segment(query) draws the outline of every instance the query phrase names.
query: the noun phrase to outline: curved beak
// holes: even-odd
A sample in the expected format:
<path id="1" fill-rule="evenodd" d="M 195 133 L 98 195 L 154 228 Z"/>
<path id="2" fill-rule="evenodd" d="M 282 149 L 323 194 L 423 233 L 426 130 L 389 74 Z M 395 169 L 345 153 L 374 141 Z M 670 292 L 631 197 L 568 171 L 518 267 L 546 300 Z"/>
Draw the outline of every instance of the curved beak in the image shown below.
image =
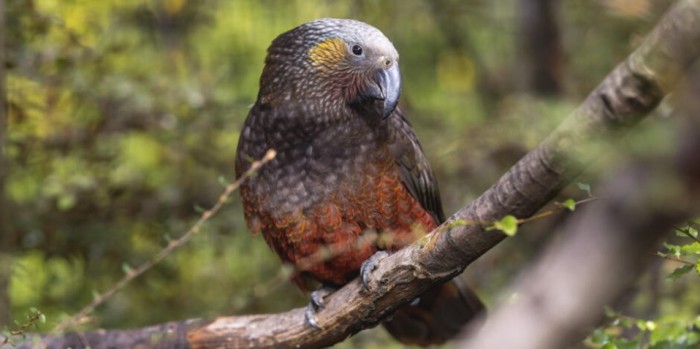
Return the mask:
<path id="1" fill-rule="evenodd" d="M 383 118 L 387 118 L 395 109 L 398 103 L 401 91 L 401 79 L 398 64 L 393 64 L 390 68 L 381 70 L 378 79 L 379 84 L 385 94 L 383 116 Z"/>
<path id="2" fill-rule="evenodd" d="M 382 118 L 385 119 L 394 111 L 398 103 L 401 91 L 401 79 L 398 64 L 394 63 L 391 67 L 380 69 L 376 74 L 375 79 L 375 83 L 371 84 L 368 92 L 369 96 L 378 100 L 383 101 L 383 105 Z"/>

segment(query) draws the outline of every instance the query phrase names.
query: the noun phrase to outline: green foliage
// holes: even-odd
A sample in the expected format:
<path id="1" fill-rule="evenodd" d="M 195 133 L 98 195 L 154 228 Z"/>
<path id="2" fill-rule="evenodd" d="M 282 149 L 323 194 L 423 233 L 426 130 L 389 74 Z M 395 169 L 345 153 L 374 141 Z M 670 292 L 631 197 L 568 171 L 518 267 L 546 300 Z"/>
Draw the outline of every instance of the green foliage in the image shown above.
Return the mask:
<path id="1" fill-rule="evenodd" d="M 669 317 L 654 321 L 631 318 L 612 312 L 608 316 L 609 323 L 604 327 L 595 330 L 589 338 L 589 343 L 599 348 L 605 349 L 609 348 L 614 349 L 635 349 L 639 348 L 658 349 L 690 349 L 697 348 L 700 343 L 700 333 L 696 327 L 700 320 L 700 316 L 690 320 L 683 321 L 673 317 Z M 622 336 L 626 332 L 635 333 L 631 336 Z"/>
<path id="2" fill-rule="evenodd" d="M 674 239 L 674 243 L 666 242 L 664 246 L 664 251 L 657 254 L 667 262 L 672 270 L 666 277 L 666 283 L 681 283 L 686 279 L 690 279 L 691 285 L 686 285 L 687 291 L 696 296 L 684 300 L 680 305 L 684 310 L 663 311 L 655 320 L 646 320 L 624 315 L 611 309 L 606 310 L 607 324 L 599 328 L 589 337 L 588 342 L 598 348 L 637 348 L 660 349 L 685 349 L 698 348 L 700 344 L 700 315 L 697 315 L 697 310 L 700 306 L 700 299 L 697 295 L 700 278 L 700 271 L 696 274 L 689 274 L 694 270 L 698 270 L 700 263 L 700 251 L 697 247 L 697 229 L 695 225 L 691 224 L 676 229 L 676 235 L 682 239 Z M 687 260 L 692 258 L 693 262 Z"/>
<path id="3" fill-rule="evenodd" d="M 665 252 L 658 252 L 659 256 L 667 258 L 672 257 L 676 260 L 685 264 L 675 269 L 668 277 L 672 279 L 676 279 L 689 272 L 695 270 L 699 276 L 700 274 L 700 239 L 698 236 L 698 231 L 696 227 L 692 225 L 687 225 L 677 229 L 675 234 L 679 237 L 686 238 L 683 244 L 678 244 L 664 243 Z"/>

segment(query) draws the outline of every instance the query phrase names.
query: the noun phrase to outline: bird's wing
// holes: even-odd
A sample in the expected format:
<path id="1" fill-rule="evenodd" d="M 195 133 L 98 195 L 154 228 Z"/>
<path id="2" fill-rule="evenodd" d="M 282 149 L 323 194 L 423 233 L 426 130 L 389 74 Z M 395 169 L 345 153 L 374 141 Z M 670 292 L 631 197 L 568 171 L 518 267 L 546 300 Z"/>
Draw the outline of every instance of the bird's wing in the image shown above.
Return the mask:
<path id="1" fill-rule="evenodd" d="M 412 127 L 398 108 L 388 119 L 390 132 L 390 141 L 389 148 L 397 163 L 399 170 L 401 179 L 412 195 L 419 201 L 423 208 L 430 212 L 438 224 L 442 223 L 445 219 L 440 197 L 438 186 L 432 169 L 423 152 L 422 148 Z"/>

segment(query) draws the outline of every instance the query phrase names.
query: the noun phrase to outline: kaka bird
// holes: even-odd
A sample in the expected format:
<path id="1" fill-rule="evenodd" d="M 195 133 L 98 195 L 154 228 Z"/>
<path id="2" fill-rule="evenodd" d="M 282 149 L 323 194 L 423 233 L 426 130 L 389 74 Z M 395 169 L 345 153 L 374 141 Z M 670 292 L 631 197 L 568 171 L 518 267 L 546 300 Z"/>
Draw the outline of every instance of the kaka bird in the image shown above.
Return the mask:
<path id="1" fill-rule="evenodd" d="M 394 251 L 416 240 L 420 235 L 431 231 L 445 219 L 435 178 L 412 127 L 397 107 L 401 86 L 398 53 L 390 41 L 376 28 L 356 20 L 326 18 L 305 23 L 277 37 L 268 49 L 257 98 L 242 128 L 236 156 L 236 174 L 239 178 L 250 166 L 253 160 L 262 158 L 268 149 L 276 150 L 277 156 L 244 182 L 240 189 L 247 224 L 255 232 L 261 232 L 269 246 L 285 261 L 301 269 L 292 280 L 307 292 L 319 285 L 338 288 L 358 276 L 363 262 L 379 250 Z M 384 325 L 394 337 L 403 343 L 425 345 L 441 343 L 455 335 L 466 322 L 483 309 L 483 305 L 471 290 L 457 279 L 427 292 L 410 305 L 402 306 Z M 366 239 L 370 232 L 380 239 Z M 311 306 L 319 301 L 313 293 Z"/>

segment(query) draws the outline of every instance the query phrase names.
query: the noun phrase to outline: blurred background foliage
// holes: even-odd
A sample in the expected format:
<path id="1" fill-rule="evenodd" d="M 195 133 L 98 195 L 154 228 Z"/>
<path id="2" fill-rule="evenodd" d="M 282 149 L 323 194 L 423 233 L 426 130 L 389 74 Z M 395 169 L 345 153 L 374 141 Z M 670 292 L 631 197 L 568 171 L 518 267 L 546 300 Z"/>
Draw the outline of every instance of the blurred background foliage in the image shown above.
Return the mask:
<path id="1" fill-rule="evenodd" d="M 151 257 L 171 239 L 180 235 L 200 216 L 195 207 L 210 207 L 223 189 L 219 179 L 233 180 L 233 162 L 239 129 L 257 94 L 257 85 L 267 45 L 279 34 L 303 22 L 320 17 L 358 18 L 380 28 L 400 51 L 404 88 L 401 104 L 412 121 L 439 179 L 446 211 L 453 212 L 482 192 L 525 152 L 537 144 L 646 35 L 670 1 L 633 0 L 561 1 L 536 0 L 350 1 L 296 0 L 232 1 L 212 0 L 6 0 L 5 56 L 7 99 L 5 203 L 2 218 L 2 251 L 10 268 L 9 287 L 0 291 L 0 324 L 36 307 L 48 316 L 44 331 L 91 300 L 95 292 L 104 291 L 123 275 L 123 265 L 137 265 Z M 280 262 L 260 237 L 251 235 L 245 226 L 237 194 L 194 240 L 100 307 L 86 327 L 126 328 L 185 318 L 281 311 L 306 304 L 306 296 L 281 279 Z M 469 276 L 488 303 L 535 254 L 553 221 L 531 223 L 526 231 L 500 245 L 470 268 Z M 700 288 L 691 275 L 672 283 L 662 276 L 675 266 L 659 262 L 626 307 L 640 316 L 690 316 L 699 312 Z M 389 340 L 382 330 L 360 334 L 348 345 L 381 347 Z M 586 196 L 574 188 L 566 196 Z"/>

